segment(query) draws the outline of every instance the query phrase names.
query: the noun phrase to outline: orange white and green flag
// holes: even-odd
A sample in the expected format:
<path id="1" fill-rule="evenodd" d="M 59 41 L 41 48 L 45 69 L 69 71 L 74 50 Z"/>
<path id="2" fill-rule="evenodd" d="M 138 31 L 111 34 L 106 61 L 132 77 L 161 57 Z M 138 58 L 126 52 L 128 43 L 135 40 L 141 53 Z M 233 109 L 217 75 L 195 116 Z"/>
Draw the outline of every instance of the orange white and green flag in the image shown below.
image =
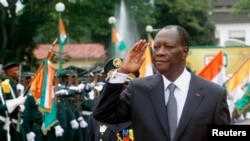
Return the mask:
<path id="1" fill-rule="evenodd" d="M 66 45 L 67 41 L 67 37 L 65 27 L 62 19 L 60 17 L 59 22 L 59 44 L 61 48 L 62 46 L 62 48 Z"/>
<path id="2" fill-rule="evenodd" d="M 30 90 L 30 91 L 34 98 L 35 99 L 40 111 L 42 112 L 44 116 L 43 119 L 43 125 L 42 130 L 44 134 L 46 134 L 48 130 L 58 122 L 57 117 L 56 111 L 57 111 L 56 103 L 54 95 L 54 86 L 53 86 L 55 71 L 54 67 L 51 62 L 47 59 L 45 59 L 42 64 L 37 71 L 31 83 Z"/>
<path id="3" fill-rule="evenodd" d="M 241 66 L 232 76 L 226 83 L 226 87 L 230 96 L 231 97 L 232 97 L 234 103 L 235 103 L 241 99 L 246 91 L 246 88 L 250 82 L 250 59 L 248 59 L 248 60 L 241 65 Z"/>
<path id="4" fill-rule="evenodd" d="M 223 50 L 219 51 L 207 65 L 198 73 L 198 75 L 206 79 L 222 86 L 224 86 L 224 85 L 226 81 L 226 76 L 224 64 L 223 59 L 223 51 L 221 51 Z"/>
<path id="5" fill-rule="evenodd" d="M 235 106 L 236 109 L 238 114 L 239 115 L 246 111 L 250 106 L 250 83 L 248 82 L 245 87 L 242 88 L 245 89 L 245 93 L 244 94 L 240 99 L 236 101 Z"/>
<path id="6" fill-rule="evenodd" d="M 112 28 L 112 42 L 114 43 L 118 43 L 119 41 L 119 39 L 117 31 L 115 28 Z"/>
<path id="7" fill-rule="evenodd" d="M 120 50 L 120 52 L 125 50 L 127 48 L 127 44 L 126 43 L 119 34 L 117 30 L 114 28 L 112 28 L 112 39 L 113 45 L 114 43 L 117 48 L 119 52 Z"/>
<path id="8" fill-rule="evenodd" d="M 40 100 L 40 106 L 39 104 L 40 109 L 44 109 L 45 111 L 48 110 L 50 111 L 52 107 L 52 99 L 54 94 L 52 93 L 54 92 L 53 89 L 54 80 L 55 72 L 54 66 L 52 64 L 49 60 L 44 60 L 44 66 L 43 64 L 44 68 L 43 71 L 42 92 Z"/>
<path id="9" fill-rule="evenodd" d="M 53 86 L 55 70 L 54 67 L 49 60 L 45 59 L 43 62 L 43 63 L 36 73 L 36 74 L 33 79 L 30 87 L 30 91 L 33 95 L 36 101 L 39 105 L 39 108 L 43 110 L 41 111 L 50 111 L 52 107 L 53 90 Z"/>
<path id="10" fill-rule="evenodd" d="M 149 40 L 150 38 L 149 45 L 146 49 L 144 53 L 145 58 L 146 57 L 144 61 L 139 70 L 140 74 L 139 78 L 140 77 L 143 77 L 151 75 L 153 75 L 153 71 L 152 56 L 151 50 L 152 48 L 153 39 L 150 35 L 151 39 L 150 37 Z"/>

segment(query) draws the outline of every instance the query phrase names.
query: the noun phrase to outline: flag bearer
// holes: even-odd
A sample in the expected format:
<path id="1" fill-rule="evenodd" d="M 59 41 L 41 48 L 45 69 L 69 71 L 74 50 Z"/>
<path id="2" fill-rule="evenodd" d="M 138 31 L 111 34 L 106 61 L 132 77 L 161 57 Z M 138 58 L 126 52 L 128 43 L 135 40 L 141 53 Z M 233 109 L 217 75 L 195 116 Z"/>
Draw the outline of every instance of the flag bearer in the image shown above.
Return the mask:
<path id="1" fill-rule="evenodd" d="M 20 84 L 19 83 L 19 75 L 20 75 L 18 63 L 9 63 L 5 65 L 4 64 L 3 68 L 5 75 L 4 79 L 2 79 L 1 86 L 2 90 L 0 94 L 0 100 L 2 105 L 0 106 L 1 112 L 2 110 L 0 117 L 0 138 L 4 140 L 13 141 L 18 141 L 21 139 L 20 132 L 20 112 L 21 112 L 25 109 L 23 105 L 26 97 L 21 96 L 23 93 L 24 87 Z"/>

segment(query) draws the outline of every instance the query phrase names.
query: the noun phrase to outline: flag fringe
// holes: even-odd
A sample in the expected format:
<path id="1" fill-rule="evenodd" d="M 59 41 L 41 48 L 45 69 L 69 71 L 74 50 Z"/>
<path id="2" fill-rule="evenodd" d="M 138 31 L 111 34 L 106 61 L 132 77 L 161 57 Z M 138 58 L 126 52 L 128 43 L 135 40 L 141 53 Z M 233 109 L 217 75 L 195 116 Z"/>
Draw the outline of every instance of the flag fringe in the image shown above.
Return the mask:
<path id="1" fill-rule="evenodd" d="M 54 122 L 50 124 L 47 128 L 42 129 L 43 134 L 46 135 L 47 135 L 47 133 L 50 129 L 52 127 L 60 121 L 56 120 Z"/>

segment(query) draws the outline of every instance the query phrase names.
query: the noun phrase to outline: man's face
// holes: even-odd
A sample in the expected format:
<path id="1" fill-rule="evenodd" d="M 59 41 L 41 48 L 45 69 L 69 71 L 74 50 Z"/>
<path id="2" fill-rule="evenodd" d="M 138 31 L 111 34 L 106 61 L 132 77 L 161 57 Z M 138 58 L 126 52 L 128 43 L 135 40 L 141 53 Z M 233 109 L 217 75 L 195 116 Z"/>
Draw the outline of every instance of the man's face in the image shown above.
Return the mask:
<path id="1" fill-rule="evenodd" d="M 184 45 L 176 28 L 167 28 L 169 29 L 164 29 L 162 30 L 156 35 L 154 45 L 153 54 L 153 58 L 154 64 L 156 68 L 158 71 L 166 76 L 171 76 L 183 71 L 183 69 L 185 66 L 185 62 L 187 55 L 188 51 L 188 47 Z"/>
<path id="2" fill-rule="evenodd" d="M 12 69 L 7 71 L 7 75 L 11 78 L 15 80 L 17 80 L 19 77 L 20 76 L 19 69 L 18 67 L 13 67 L 15 68 L 10 68 Z"/>

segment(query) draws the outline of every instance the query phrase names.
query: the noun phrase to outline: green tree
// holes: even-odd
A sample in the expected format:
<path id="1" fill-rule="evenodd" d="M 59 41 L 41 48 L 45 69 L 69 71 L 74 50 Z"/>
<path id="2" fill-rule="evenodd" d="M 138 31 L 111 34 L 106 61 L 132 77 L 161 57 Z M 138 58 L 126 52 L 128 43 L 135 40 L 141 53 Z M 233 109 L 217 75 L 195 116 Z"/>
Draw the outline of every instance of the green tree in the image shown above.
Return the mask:
<path id="1" fill-rule="evenodd" d="M 240 0 L 233 6 L 234 10 L 234 13 L 241 14 L 250 14 L 250 0 Z"/>
<path id="2" fill-rule="evenodd" d="M 36 48 L 36 44 L 33 39 L 36 34 L 36 29 L 47 21 L 47 12 L 49 7 L 53 6 L 53 1 L 49 0 L 36 0 L 38 1 L 30 0 L 24 0 L 20 1 L 26 6 L 20 11 L 16 13 L 16 6 L 17 0 L 9 0 L 7 6 L 0 3 L 0 7 L 1 11 L 0 12 L 1 16 L 0 23 L 0 38 L 3 40 L 0 40 L 0 54 L 1 54 L 0 58 L 3 63 L 14 61 L 22 63 L 26 63 L 27 65 L 31 65 L 36 61 L 34 61 L 33 50 L 35 46 Z M 48 9 L 42 8 L 40 7 L 44 7 L 48 7 Z"/>
<path id="3" fill-rule="evenodd" d="M 159 28 L 169 24 L 177 24 L 182 26 L 187 29 L 190 34 L 191 38 L 191 44 L 192 46 L 199 45 L 214 45 L 216 40 L 215 39 L 214 34 L 215 28 L 214 24 L 211 23 L 208 18 L 208 11 L 210 8 L 208 4 L 206 2 L 198 0 L 156 0 L 156 10 L 158 14 L 156 18 L 158 23 L 154 26 L 159 27 Z"/>
<path id="4" fill-rule="evenodd" d="M 58 14 L 55 9 L 57 1 L 53 0 L 20 0 L 25 7 L 17 13 L 15 12 L 17 0 L 10 0 L 8 6 L 5 6 L 0 3 L 1 16 L 0 23 L 0 51 L 1 55 L 0 58 L 3 62 L 12 61 L 26 62 L 28 67 L 35 62 L 33 54 L 33 50 L 37 44 L 52 43 L 59 33 L 58 28 Z M 209 5 L 203 1 L 197 0 L 155 0 L 155 4 L 150 0 L 124 0 L 127 7 L 128 14 L 134 17 L 141 38 L 146 38 L 145 26 L 150 24 L 155 28 L 160 28 L 168 24 L 179 24 L 186 28 L 190 33 L 192 41 L 192 45 L 211 45 L 215 44 L 214 33 L 215 26 L 208 20 L 208 15 Z M 114 16 L 116 7 L 120 5 L 120 1 L 114 0 L 107 0 L 103 1 L 99 0 L 61 0 L 65 5 L 65 11 L 61 14 L 64 21 L 68 38 L 68 43 L 86 43 L 97 42 L 103 44 L 108 49 L 110 45 L 110 37 L 111 33 L 110 26 L 107 20 L 109 16 Z M 10 57 L 10 54 L 16 54 L 14 55 Z"/>
<path id="5" fill-rule="evenodd" d="M 97 42 L 103 44 L 108 49 L 110 45 L 110 37 L 111 33 L 110 26 L 108 22 L 108 18 L 115 15 L 116 7 L 119 7 L 121 1 L 111 0 L 102 1 L 98 0 L 71 1 L 65 0 L 61 0 L 65 5 L 65 11 L 61 14 L 64 21 L 68 38 L 68 43 L 86 43 Z M 146 35 L 145 30 L 145 25 L 152 23 L 156 23 L 154 18 L 153 13 L 154 8 L 147 3 L 140 0 L 129 0 L 125 1 L 127 6 L 127 10 L 129 14 L 135 17 L 137 21 L 137 26 L 139 29 L 141 37 L 142 36 Z M 44 25 L 38 28 L 38 33 L 35 37 L 37 43 L 47 43 L 54 37 L 58 35 L 58 27 L 58 13 L 53 8 L 49 13 L 50 21 L 44 24 Z M 44 34 L 38 34 L 42 32 Z"/>

